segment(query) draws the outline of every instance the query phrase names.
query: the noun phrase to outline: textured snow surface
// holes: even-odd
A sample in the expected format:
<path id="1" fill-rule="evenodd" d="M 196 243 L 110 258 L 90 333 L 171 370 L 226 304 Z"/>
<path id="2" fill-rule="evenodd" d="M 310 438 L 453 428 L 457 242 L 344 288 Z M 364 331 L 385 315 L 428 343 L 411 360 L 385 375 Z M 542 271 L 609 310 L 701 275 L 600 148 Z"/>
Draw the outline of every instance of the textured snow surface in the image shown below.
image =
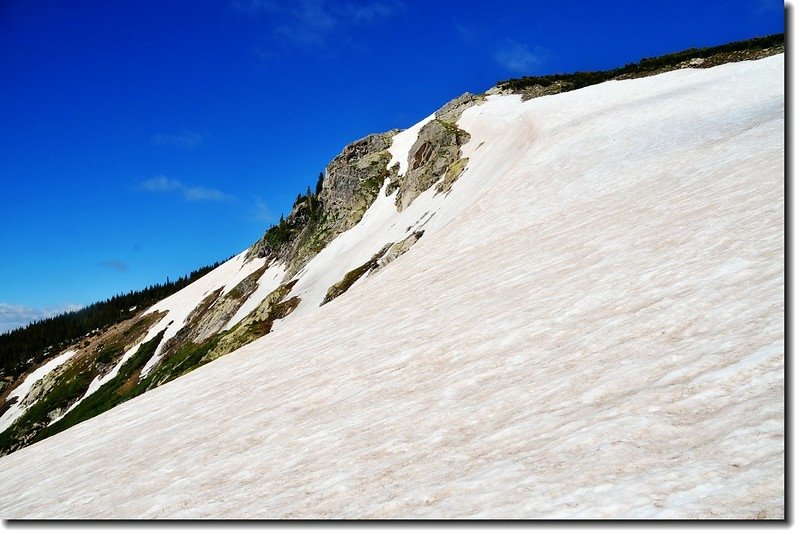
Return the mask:
<path id="1" fill-rule="evenodd" d="M 409 209 L 429 203 L 436 211 L 423 237 L 409 252 L 328 304 L 292 314 L 270 335 L 104 414 L 0 460 L 0 512 L 4 518 L 104 517 L 109 518 L 445 517 L 516 518 L 774 518 L 784 516 L 784 316 L 783 55 L 766 59 L 604 84 L 522 103 L 517 96 L 496 96 L 466 111 L 458 125 L 471 133 L 468 168 L 448 196 L 421 195 Z M 366 228 L 385 229 L 406 216 L 389 213 L 382 194 L 356 227 L 329 245 L 352 260 L 390 237 L 368 238 Z M 312 262 L 296 287 L 309 298 L 332 257 Z"/>
<path id="2" fill-rule="evenodd" d="M 32 372 L 27 376 L 19 386 L 10 392 L 6 399 L 17 398 L 16 402 L 0 417 L 0 432 L 8 428 L 22 413 L 22 409 L 26 397 L 36 383 L 45 377 L 51 372 L 69 360 L 77 351 L 69 350 L 55 357 Z"/>

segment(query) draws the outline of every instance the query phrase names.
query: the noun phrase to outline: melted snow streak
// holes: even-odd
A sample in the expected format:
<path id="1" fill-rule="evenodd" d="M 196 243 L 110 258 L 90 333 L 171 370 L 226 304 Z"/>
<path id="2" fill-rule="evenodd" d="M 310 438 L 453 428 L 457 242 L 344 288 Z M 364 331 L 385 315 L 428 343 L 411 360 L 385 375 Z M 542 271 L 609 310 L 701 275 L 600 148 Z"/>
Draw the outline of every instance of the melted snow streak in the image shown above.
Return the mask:
<path id="1" fill-rule="evenodd" d="M 616 518 L 778 518 L 784 515 L 784 316 L 783 55 L 760 60 L 601 85 L 521 103 L 517 96 L 494 97 L 466 111 L 459 124 L 473 136 L 464 150 L 470 164 L 418 243 L 409 252 L 330 303 L 288 318 L 277 331 L 196 371 L 55 436 L 0 459 L 0 511 L 4 518 L 202 518 L 349 517 Z"/>

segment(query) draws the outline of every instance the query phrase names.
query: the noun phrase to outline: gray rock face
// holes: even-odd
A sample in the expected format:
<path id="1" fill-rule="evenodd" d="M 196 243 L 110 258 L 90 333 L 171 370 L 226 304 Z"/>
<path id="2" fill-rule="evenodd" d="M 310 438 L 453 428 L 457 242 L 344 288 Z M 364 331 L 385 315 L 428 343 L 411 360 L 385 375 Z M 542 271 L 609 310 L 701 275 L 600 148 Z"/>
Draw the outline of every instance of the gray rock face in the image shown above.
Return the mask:
<path id="1" fill-rule="evenodd" d="M 439 110 L 435 114 L 435 118 L 452 123 L 456 123 L 460 118 L 463 112 L 472 106 L 482 104 L 485 100 L 485 94 L 474 94 L 467 92 L 448 102 Z"/>
<path id="2" fill-rule="evenodd" d="M 208 295 L 187 318 L 186 324 L 171 340 L 167 342 L 161 356 L 162 360 L 171 355 L 187 342 L 201 343 L 221 331 L 230 319 L 258 287 L 257 281 L 268 267 L 266 265 L 248 276 L 229 292 L 222 296 L 223 289 L 220 288 Z"/>
<path id="3" fill-rule="evenodd" d="M 343 228 L 350 228 L 358 222 L 366 209 L 374 200 L 385 179 L 391 173 L 385 169 L 391 157 L 388 151 L 392 138 L 398 131 L 395 130 L 381 134 L 371 134 L 349 145 L 328 165 L 320 198 L 327 214 L 335 226 Z"/>
<path id="4" fill-rule="evenodd" d="M 291 238 L 279 248 L 270 248 L 265 236 L 251 248 L 251 253 L 277 260 L 287 265 L 286 280 L 290 280 L 309 260 L 335 237 L 356 225 L 377 196 L 386 178 L 392 176 L 392 171 L 385 169 L 391 157 L 388 149 L 398 129 L 379 134 L 371 134 L 349 145 L 327 165 L 321 193 L 310 198 L 302 198 L 285 220 Z"/>
<path id="5" fill-rule="evenodd" d="M 295 297 L 288 300 L 284 300 L 298 280 L 294 280 L 280 286 L 273 291 L 246 317 L 223 335 L 218 344 L 202 359 L 201 363 L 207 363 L 233 351 L 254 340 L 269 333 L 275 320 L 280 319 L 291 313 L 299 303 L 300 297 Z"/>
<path id="6" fill-rule="evenodd" d="M 403 210 L 408 206 L 423 192 L 430 188 L 443 177 L 450 166 L 461 159 L 461 146 L 469 140 L 469 134 L 452 123 L 442 119 L 436 118 L 428 123 L 422 128 L 416 141 L 409 152 L 409 164 L 407 173 L 392 184 L 392 188 L 399 189 L 396 202 L 399 210 Z"/>

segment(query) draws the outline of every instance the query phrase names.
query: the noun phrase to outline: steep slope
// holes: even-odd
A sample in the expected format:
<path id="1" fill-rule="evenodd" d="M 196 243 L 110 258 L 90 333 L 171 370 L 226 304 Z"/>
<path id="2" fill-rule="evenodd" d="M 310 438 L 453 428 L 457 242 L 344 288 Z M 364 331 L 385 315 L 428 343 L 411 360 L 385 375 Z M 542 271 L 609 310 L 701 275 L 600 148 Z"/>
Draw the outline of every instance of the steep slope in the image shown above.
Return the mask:
<path id="1" fill-rule="evenodd" d="M 52 435 L 153 388 L 158 387 L 269 333 L 287 316 L 296 312 L 302 315 L 342 294 L 362 276 L 378 270 L 407 251 L 425 233 L 421 229 L 445 201 L 450 189 L 462 173 L 468 159 L 463 157 L 461 147 L 470 137 L 454 125 L 465 109 L 483 102 L 483 96 L 465 94 L 445 105 L 442 109 L 406 131 L 370 135 L 349 145 L 329 164 L 316 192 L 299 196 L 289 217 L 270 229 L 257 243 L 186 287 L 153 305 L 136 317 L 107 328 L 96 341 L 89 336 L 28 373 L 39 381 L 24 390 L 13 385 L 32 383 L 24 376 L 9 385 L 5 411 L 0 417 L 0 454 L 7 453 Z M 147 344 L 158 337 L 158 343 L 153 347 Z"/>
<path id="2" fill-rule="evenodd" d="M 348 145 L 327 167 L 314 190 L 298 196 L 290 215 L 268 230 L 261 240 L 211 273 L 205 268 L 180 281 L 177 287 L 196 282 L 171 296 L 170 284 L 131 294 L 122 300 L 154 294 L 169 296 L 135 316 L 131 312 L 139 307 L 115 307 L 114 299 L 102 305 L 103 314 L 95 314 L 101 322 L 85 338 L 75 337 L 77 325 L 71 325 L 73 336 L 53 341 L 28 337 L 25 344 L 2 348 L 6 359 L 18 364 L 6 367 L 0 386 L 0 455 L 50 436 L 138 395 L 192 371 L 272 331 L 289 315 L 302 315 L 342 295 L 348 289 L 406 252 L 428 231 L 444 224 L 463 207 L 444 201 L 470 161 L 462 149 L 471 135 L 457 124 L 465 110 L 483 103 L 487 95 L 520 93 L 523 99 L 568 91 L 609 80 L 623 80 L 685 68 L 706 68 L 728 62 L 763 58 L 783 51 L 783 35 L 775 35 L 703 49 L 691 49 L 606 71 L 524 78 L 507 81 L 479 96 L 466 93 L 407 130 L 368 135 Z M 121 320 L 108 322 L 108 314 Z"/>
<path id="3" fill-rule="evenodd" d="M 455 122 L 431 116 L 409 131 L 378 140 L 378 156 L 357 152 L 353 166 L 383 164 L 386 173 L 363 213 L 328 235 L 317 254 L 297 268 L 279 261 L 309 243 L 289 226 L 280 247 L 240 255 L 228 269 L 243 281 L 257 272 L 273 291 L 257 287 L 258 298 L 279 290 L 274 305 L 293 300 L 293 311 L 282 319 L 262 309 L 274 332 L 188 374 L 50 438 L 0 459 L 0 510 L 4 517 L 202 518 L 383 517 L 781 518 L 784 513 L 783 54 L 759 60 L 602 84 L 524 101 L 517 95 L 492 95 L 464 108 Z M 440 171 L 466 159 L 449 188 L 402 186 L 402 180 L 435 156 L 420 141 L 424 128 L 438 120 L 430 135 L 469 141 L 440 155 L 449 163 L 429 164 Z M 193 292 L 192 306 L 174 306 L 146 334 L 153 341 L 166 330 L 178 335 L 200 299 L 208 309 L 226 294 L 211 284 Z M 380 260 L 401 242 L 414 245 L 388 265 Z M 331 288 L 341 283 L 347 290 L 321 306 Z M 188 322 L 187 338 L 201 344 L 203 334 Z"/>

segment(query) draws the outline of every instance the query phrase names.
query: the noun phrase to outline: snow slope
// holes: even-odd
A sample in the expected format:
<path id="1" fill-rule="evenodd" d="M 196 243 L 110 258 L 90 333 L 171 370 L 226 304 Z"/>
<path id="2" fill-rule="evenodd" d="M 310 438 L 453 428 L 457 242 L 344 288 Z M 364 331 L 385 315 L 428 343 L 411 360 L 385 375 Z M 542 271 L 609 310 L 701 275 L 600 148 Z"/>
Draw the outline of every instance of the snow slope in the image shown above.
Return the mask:
<path id="1" fill-rule="evenodd" d="M 70 350 L 62 353 L 44 364 L 29 374 L 18 387 L 11 391 L 6 399 L 17 398 L 16 402 L 10 406 L 8 410 L 0 417 L 0 431 L 7 429 L 23 412 L 23 407 L 25 405 L 25 399 L 31 391 L 36 383 L 43 379 L 51 372 L 66 362 L 75 355 L 76 351 Z"/>
<path id="2" fill-rule="evenodd" d="M 521 103 L 518 96 L 495 96 L 465 112 L 458 125 L 470 133 L 468 168 L 448 196 L 425 193 L 400 215 L 386 208 L 394 200 L 382 194 L 357 226 L 337 238 L 306 267 L 293 291 L 304 297 L 301 306 L 266 337 L 95 418 L 0 459 L 0 512 L 4 518 L 291 518 L 295 517 L 486 518 L 781 518 L 784 514 L 784 167 L 783 54 L 765 59 L 599 85 Z M 323 307 L 316 307 L 331 268 L 339 272 L 407 231 L 406 222 L 422 215 L 426 234 L 409 252 Z"/>
<path id="3" fill-rule="evenodd" d="M 209 294 L 221 288 L 223 295 L 228 293 L 240 282 L 263 266 L 265 259 L 255 259 L 245 262 L 247 251 L 240 253 L 183 289 L 153 305 L 144 313 L 166 312 L 163 318 L 147 331 L 142 339 L 125 352 L 119 361 L 109 373 L 93 379 L 84 395 L 72 404 L 64 413 L 53 419 L 51 423 L 58 421 L 103 385 L 115 377 L 123 366 L 138 350 L 141 345 L 151 340 L 165 329 L 165 334 L 154 355 L 142 369 L 146 373 L 158 362 L 163 348 L 167 341 L 176 335 L 183 326 L 191 313 L 203 300 Z M 277 287 L 282 269 L 268 269 L 258 281 L 259 286 L 255 293 L 265 296 Z M 258 305 L 249 298 L 236 313 L 237 317 L 243 317 Z M 10 420 L 6 425 L 7 428 L 14 420 Z M 12 417 L 16 419 L 20 414 L 16 414 Z"/>

